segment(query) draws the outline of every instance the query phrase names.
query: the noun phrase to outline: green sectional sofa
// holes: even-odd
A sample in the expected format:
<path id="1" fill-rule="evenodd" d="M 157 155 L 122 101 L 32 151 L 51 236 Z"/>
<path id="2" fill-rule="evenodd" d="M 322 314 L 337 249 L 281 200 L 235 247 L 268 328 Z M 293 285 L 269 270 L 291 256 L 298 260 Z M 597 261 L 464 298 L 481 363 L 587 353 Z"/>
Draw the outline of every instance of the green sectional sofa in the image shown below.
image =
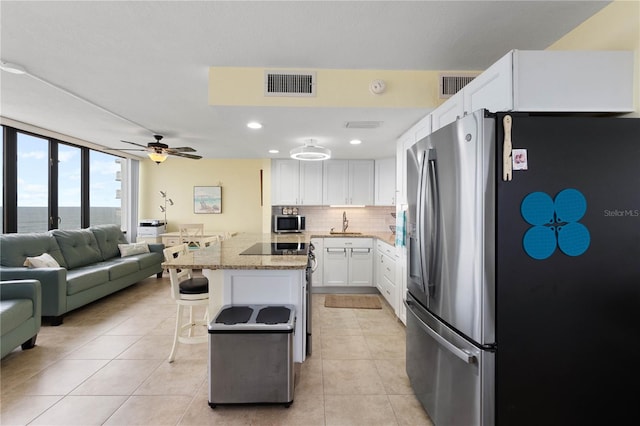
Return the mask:
<path id="1" fill-rule="evenodd" d="M 41 326 L 41 283 L 36 280 L 17 280 L 13 281 L 0 281 L 0 358 L 3 358 L 21 344 L 23 350 L 30 349 L 35 346 L 36 338 Z"/>
<path id="2" fill-rule="evenodd" d="M 0 234 L 0 280 L 38 279 L 42 286 L 42 316 L 51 317 L 51 325 L 60 325 L 64 314 L 131 285 L 154 274 L 162 276 L 163 244 L 148 244 L 148 252 L 121 257 L 121 251 L 131 247 L 120 229 L 117 225 L 102 225 L 85 229 L 69 230 L 54 230 L 42 233 L 8 234 Z M 30 267 L 24 266 L 28 258 L 41 257 L 46 252 L 59 267 Z"/>

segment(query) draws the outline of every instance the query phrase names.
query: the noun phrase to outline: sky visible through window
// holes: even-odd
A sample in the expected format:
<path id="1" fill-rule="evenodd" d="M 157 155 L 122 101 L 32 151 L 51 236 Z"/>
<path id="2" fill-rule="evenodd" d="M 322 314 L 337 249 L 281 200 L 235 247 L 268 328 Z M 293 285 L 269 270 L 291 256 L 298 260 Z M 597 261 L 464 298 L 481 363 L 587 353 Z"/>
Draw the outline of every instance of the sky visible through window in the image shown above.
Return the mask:
<path id="1" fill-rule="evenodd" d="M 19 133 L 18 142 L 18 205 L 22 207 L 46 207 L 48 202 L 48 145 L 45 139 Z M 121 182 L 115 179 L 122 167 L 116 161 L 118 157 L 91 150 L 90 159 L 90 203 L 92 207 L 121 207 L 121 201 L 116 195 L 121 186 Z M 80 207 L 81 176 L 80 163 L 81 149 L 59 143 L 59 206 L 68 207 Z"/>

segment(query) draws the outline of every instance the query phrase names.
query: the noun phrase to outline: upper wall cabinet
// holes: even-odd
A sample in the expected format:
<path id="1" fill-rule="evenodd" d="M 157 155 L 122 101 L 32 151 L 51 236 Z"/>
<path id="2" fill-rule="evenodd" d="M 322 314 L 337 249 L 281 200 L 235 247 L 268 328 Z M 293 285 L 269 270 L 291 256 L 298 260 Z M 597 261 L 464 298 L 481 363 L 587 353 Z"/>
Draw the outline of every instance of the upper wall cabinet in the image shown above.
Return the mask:
<path id="1" fill-rule="evenodd" d="M 374 205 L 374 164 L 373 160 L 327 160 L 323 162 L 323 204 L 328 205 Z"/>
<path id="2" fill-rule="evenodd" d="M 463 95 L 461 90 L 448 99 L 431 113 L 432 132 L 451 123 L 464 115 Z"/>
<path id="3" fill-rule="evenodd" d="M 439 107 L 432 114 L 432 127 L 434 131 L 452 122 L 457 118 L 483 108 L 492 112 L 505 111 L 549 112 L 630 112 L 634 110 L 633 99 L 633 52 L 625 51 L 529 51 L 513 50 L 504 56 Z"/>
<path id="4" fill-rule="evenodd" d="M 633 99 L 633 52 L 623 51 L 527 51 L 513 50 L 500 59 L 436 109 L 405 132 L 397 141 L 397 203 L 406 204 L 406 150 L 415 142 L 464 115 L 483 108 L 492 112 L 507 111 L 551 112 L 630 112 L 634 110 Z"/>
<path id="5" fill-rule="evenodd" d="M 396 199 L 396 160 L 393 156 L 385 159 L 375 160 L 375 197 L 374 204 L 380 206 L 391 206 L 395 205 Z"/>
<path id="6" fill-rule="evenodd" d="M 323 166 L 317 161 L 302 161 L 300 164 L 300 200 L 299 204 L 304 205 L 322 205 L 323 201 L 322 199 L 323 193 L 322 189 L 323 181 Z"/>
<path id="7" fill-rule="evenodd" d="M 279 160 L 272 160 L 272 205 L 322 205 L 322 200 L 323 168 L 321 162 L 307 162 L 296 160 L 283 159 Z"/>

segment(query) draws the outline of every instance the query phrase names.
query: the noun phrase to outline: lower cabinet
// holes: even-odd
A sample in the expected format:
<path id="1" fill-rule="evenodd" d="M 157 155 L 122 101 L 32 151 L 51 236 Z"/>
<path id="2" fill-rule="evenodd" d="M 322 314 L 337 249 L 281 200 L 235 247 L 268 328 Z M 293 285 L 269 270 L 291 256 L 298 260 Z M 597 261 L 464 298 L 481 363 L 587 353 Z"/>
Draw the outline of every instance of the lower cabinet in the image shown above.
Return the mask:
<path id="1" fill-rule="evenodd" d="M 397 294 L 398 294 L 395 282 L 396 267 L 395 250 L 392 246 L 381 241 L 377 241 L 376 248 L 376 286 L 380 292 L 395 311 L 398 311 Z"/>
<path id="2" fill-rule="evenodd" d="M 323 278 L 323 282 L 325 286 L 373 286 L 373 239 L 369 238 L 325 238 L 322 258 Z"/>

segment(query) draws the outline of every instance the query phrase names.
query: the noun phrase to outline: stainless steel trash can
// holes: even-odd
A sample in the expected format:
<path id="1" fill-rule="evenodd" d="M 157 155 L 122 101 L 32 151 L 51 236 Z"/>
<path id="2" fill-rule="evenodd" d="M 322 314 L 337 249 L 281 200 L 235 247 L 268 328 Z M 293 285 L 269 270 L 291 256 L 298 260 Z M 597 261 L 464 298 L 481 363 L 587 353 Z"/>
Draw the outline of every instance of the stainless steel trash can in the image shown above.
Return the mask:
<path id="1" fill-rule="evenodd" d="M 208 326 L 209 344 L 209 405 L 213 408 L 219 404 L 241 404 L 262 403 L 283 404 L 287 407 L 293 402 L 294 386 L 293 341 L 295 326 L 295 305 L 224 305 Z"/>

